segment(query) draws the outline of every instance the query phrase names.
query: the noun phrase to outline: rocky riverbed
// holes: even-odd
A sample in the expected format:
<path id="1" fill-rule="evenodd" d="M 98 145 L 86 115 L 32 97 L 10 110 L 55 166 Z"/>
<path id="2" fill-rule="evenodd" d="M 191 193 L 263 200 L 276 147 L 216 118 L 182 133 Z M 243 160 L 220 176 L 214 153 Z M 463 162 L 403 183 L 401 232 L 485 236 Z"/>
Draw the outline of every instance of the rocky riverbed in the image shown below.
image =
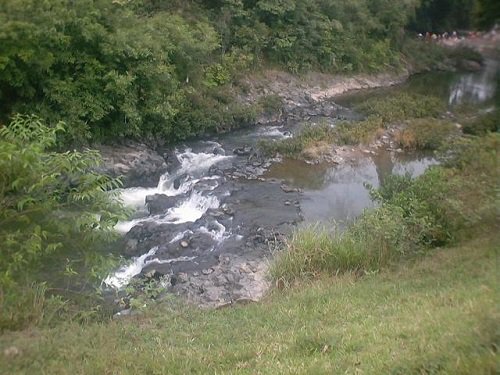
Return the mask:
<path id="1" fill-rule="evenodd" d="M 258 300 L 264 295 L 269 285 L 265 275 L 273 253 L 297 225 L 318 221 L 329 222 L 332 218 L 340 222 L 354 218 L 372 204 L 364 183 L 378 186 L 388 174 L 409 172 L 416 176 L 435 162 L 430 155 L 404 153 L 394 145 L 392 134 L 396 129 L 388 129 L 375 143 L 361 147 L 335 147 L 328 145 L 307 162 L 265 157 L 259 153 L 259 140 L 278 140 L 293 136 L 301 126 L 314 126 L 323 119 L 333 127 L 338 120 L 361 118 L 350 109 L 349 101 L 341 101 L 342 106 L 332 101 L 331 96 L 349 89 L 396 84 L 405 77 L 381 78 L 369 80 L 340 80 L 337 86 L 328 82 L 318 85 L 311 83 L 305 88 L 293 82 L 286 85 L 286 77 L 279 78 L 266 88 L 252 88 L 246 100 L 258 100 L 258 95 L 280 93 L 284 101 L 283 109 L 278 113 L 261 120 L 261 125 L 225 134 L 187 142 L 176 147 L 151 149 L 144 145 L 131 143 L 117 147 L 101 147 L 105 163 L 104 170 L 113 175 L 125 175 L 125 188 L 120 191 L 123 201 L 135 211 L 129 221 L 119 223 L 116 228 L 123 233 L 117 249 L 126 259 L 123 266 L 104 280 L 109 289 L 121 290 L 132 281 L 144 285 L 153 282 L 161 287 L 163 293 L 172 293 L 202 307 L 218 307 Z M 474 84 L 484 78 L 466 74 L 445 82 L 450 99 L 460 91 L 460 98 L 482 98 Z M 122 308 L 130 307 L 125 303 Z"/>

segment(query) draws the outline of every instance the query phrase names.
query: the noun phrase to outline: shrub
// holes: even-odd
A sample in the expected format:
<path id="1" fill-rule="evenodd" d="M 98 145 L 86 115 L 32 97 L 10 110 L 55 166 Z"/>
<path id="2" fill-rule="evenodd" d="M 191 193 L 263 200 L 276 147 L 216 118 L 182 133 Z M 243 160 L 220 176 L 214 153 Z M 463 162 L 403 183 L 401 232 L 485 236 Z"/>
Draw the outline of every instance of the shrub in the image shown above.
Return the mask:
<path id="1" fill-rule="evenodd" d="M 438 98 L 432 96 L 417 94 L 399 93 L 399 94 L 387 97 L 376 97 L 368 100 L 358 105 L 356 109 L 368 115 L 375 115 L 380 117 L 385 124 L 405 120 L 409 118 L 413 118 L 436 117 L 445 110 L 445 103 Z"/>
<path id="2" fill-rule="evenodd" d="M 89 281 L 99 280 L 109 268 L 110 257 L 101 255 L 97 244 L 109 242 L 115 238 L 114 224 L 125 216 L 123 206 L 109 191 L 120 186 L 120 181 L 103 176 L 95 171 L 100 161 L 98 153 L 93 151 L 54 152 L 58 134 L 65 129 L 64 123 L 50 128 L 37 117 L 16 115 L 10 125 L 0 129 L 0 169 L 2 173 L 0 180 L 0 241 L 3 245 L 0 260 L 0 292 L 5 304 L 20 302 L 11 294 L 16 290 L 26 290 L 25 286 L 37 281 L 43 272 L 58 273 L 68 275 L 75 274 L 77 268 L 86 268 Z M 36 292 L 19 295 L 20 300 L 40 300 Z M 2 306 L 9 311 L 13 306 Z M 18 323 L 12 322 L 17 327 Z"/>
<path id="3" fill-rule="evenodd" d="M 498 134 L 491 134 L 485 137 L 455 141 L 454 152 L 446 154 L 445 165 L 431 168 L 414 180 L 409 176 L 389 176 L 378 190 L 370 188 L 371 196 L 380 206 L 366 211 L 343 231 L 315 226 L 297 230 L 281 252 L 277 254 L 270 271 L 274 280 L 289 284 L 297 279 L 313 277 L 319 273 L 365 272 L 377 270 L 404 256 L 419 252 L 433 246 L 440 246 L 465 237 L 480 230 L 495 230 L 497 223 L 497 206 L 495 201 L 498 177 L 497 164 Z"/>
<path id="4" fill-rule="evenodd" d="M 336 135 L 336 140 L 338 144 L 347 145 L 367 144 L 375 140 L 383 131 L 384 127 L 382 119 L 377 116 L 371 116 L 364 120 L 357 122 L 343 122 L 337 125 L 335 129 Z"/>
<path id="5" fill-rule="evenodd" d="M 269 114 L 277 112 L 281 110 L 283 106 L 283 99 L 278 95 L 265 95 L 267 96 L 260 97 L 258 101 L 259 106 L 260 106 L 265 113 L 269 113 Z"/>
<path id="6" fill-rule="evenodd" d="M 443 121 L 431 118 L 424 119 L 417 119 L 411 120 L 401 129 L 396 132 L 395 136 L 395 140 L 401 148 L 408 150 L 435 150 L 439 148 L 454 135 L 458 135 L 458 130 L 455 125 L 447 121 Z"/>
<path id="7" fill-rule="evenodd" d="M 471 120 L 465 121 L 463 128 L 463 132 L 467 134 L 478 135 L 482 135 L 488 132 L 500 132 L 500 110 L 496 109 L 492 111 Z"/>
<path id="8" fill-rule="evenodd" d="M 276 141 L 263 141 L 259 143 L 259 147 L 264 154 L 271 155 L 278 153 L 284 156 L 295 158 L 299 157 L 304 150 L 309 147 L 320 142 L 332 143 L 335 139 L 336 134 L 334 128 L 333 128 L 327 124 L 319 124 L 321 125 L 309 126 L 305 128 L 298 134 L 292 138 Z"/>

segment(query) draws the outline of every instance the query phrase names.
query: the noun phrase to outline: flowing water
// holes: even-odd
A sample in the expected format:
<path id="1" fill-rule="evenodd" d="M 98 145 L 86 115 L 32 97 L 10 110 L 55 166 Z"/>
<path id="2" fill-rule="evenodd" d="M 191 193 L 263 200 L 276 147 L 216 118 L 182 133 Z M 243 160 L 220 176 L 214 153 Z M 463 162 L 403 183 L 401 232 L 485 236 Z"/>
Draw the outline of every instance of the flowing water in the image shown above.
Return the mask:
<path id="1" fill-rule="evenodd" d="M 123 245 L 132 260 L 105 280 L 105 284 L 114 288 L 124 287 L 134 276 L 153 268 L 164 273 L 197 272 L 215 264 L 218 255 L 228 253 L 242 254 L 257 251 L 264 253 L 269 250 L 267 244 L 270 237 L 288 233 L 299 223 L 327 222 L 332 220 L 343 222 L 356 217 L 365 209 L 373 205 L 365 185 L 379 186 L 388 175 L 409 173 L 415 177 L 437 162 L 430 154 L 408 154 L 385 151 L 366 154 L 363 158 L 339 165 L 326 164 L 312 165 L 293 160 L 265 160 L 254 152 L 260 139 L 282 139 L 291 136 L 297 124 L 284 124 L 280 126 L 256 127 L 209 139 L 195 141 L 178 146 L 174 152 L 179 164 L 162 176 L 155 188 L 135 187 L 121 190 L 121 196 L 127 205 L 134 208 L 136 214 L 130 221 L 118 223 L 117 228 L 124 236 Z M 337 103 L 348 108 L 369 97 L 383 95 L 398 90 L 426 93 L 432 88 L 432 93 L 447 99 L 450 106 L 470 103 L 486 107 L 494 103 L 498 66 L 495 61 L 489 61 L 482 72 L 462 74 L 444 73 L 430 73 L 416 76 L 400 87 L 365 91 L 338 98 Z M 145 201 L 159 195 L 170 202 L 163 210 L 150 214 Z"/>

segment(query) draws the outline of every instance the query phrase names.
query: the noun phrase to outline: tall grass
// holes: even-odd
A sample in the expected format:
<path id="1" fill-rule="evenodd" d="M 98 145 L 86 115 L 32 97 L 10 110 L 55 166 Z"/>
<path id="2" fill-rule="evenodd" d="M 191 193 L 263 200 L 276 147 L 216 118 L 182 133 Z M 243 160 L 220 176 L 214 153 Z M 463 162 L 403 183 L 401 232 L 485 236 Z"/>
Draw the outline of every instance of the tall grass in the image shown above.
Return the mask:
<path id="1" fill-rule="evenodd" d="M 500 135 L 491 134 L 486 137 L 464 140 L 451 156 L 448 152 L 446 166 L 432 168 L 417 179 L 412 179 L 408 176 L 394 176 L 388 179 L 380 189 L 372 189 L 371 195 L 381 206 L 366 211 L 342 232 L 331 228 L 316 226 L 298 229 L 282 251 L 278 252 L 271 267 L 271 276 L 277 283 L 292 284 L 294 280 L 314 277 L 322 273 L 333 274 L 349 272 L 361 273 L 379 270 L 399 258 L 426 250 L 431 247 L 445 245 L 467 237 L 481 229 L 496 230 L 496 199 L 498 172 L 496 166 L 498 162 L 497 152 Z"/>
<path id="2" fill-rule="evenodd" d="M 264 141 L 259 144 L 261 151 L 267 155 L 279 154 L 292 158 L 306 158 L 311 154 L 315 156 L 317 149 L 326 148 L 323 146 L 332 144 L 341 145 L 348 145 L 369 144 L 378 138 L 390 125 L 399 124 L 408 119 L 410 124 L 405 132 L 400 134 L 399 142 L 408 148 L 415 149 L 433 148 L 438 147 L 437 141 L 442 141 L 451 130 L 450 125 L 432 118 L 441 114 L 445 108 L 444 102 L 438 98 L 416 94 L 399 93 L 383 98 L 372 98 L 358 105 L 356 109 L 367 116 L 364 120 L 353 122 L 340 122 L 335 127 L 325 124 L 307 127 L 294 137 L 278 141 Z M 428 120 L 414 120 L 425 118 Z"/>
<path id="3" fill-rule="evenodd" d="M 259 147 L 264 154 L 269 155 L 278 153 L 284 156 L 291 157 L 297 157 L 306 149 L 318 143 L 323 142 L 331 143 L 335 141 L 335 136 L 336 134 L 333 128 L 327 124 L 319 124 L 319 125 L 307 127 L 294 137 L 278 141 L 262 141 L 259 143 Z"/>
<path id="4" fill-rule="evenodd" d="M 434 150 L 438 149 L 448 142 L 453 135 L 459 135 L 459 130 L 455 125 L 448 121 L 439 120 L 432 118 L 426 118 L 422 119 L 415 119 L 408 121 L 406 125 L 395 133 L 395 141 L 400 147 L 406 150 Z"/>
<path id="5" fill-rule="evenodd" d="M 385 124 L 414 118 L 437 117 L 446 110 L 445 103 L 442 99 L 432 96 L 413 93 L 408 93 L 402 92 L 394 95 L 383 97 L 374 97 L 363 102 L 356 106 L 357 110 L 368 115 L 380 117 Z"/>
<path id="6" fill-rule="evenodd" d="M 276 258 L 270 269 L 271 276 L 277 283 L 292 284 L 294 280 L 315 277 L 322 273 L 335 274 L 350 272 L 361 273 L 378 270 L 402 255 L 410 249 L 411 241 L 407 238 L 402 210 L 393 208 L 381 207 L 366 212 L 357 220 L 350 225 L 345 231 L 335 230 L 320 225 L 311 226 L 297 230 L 281 252 L 276 254 Z"/>
<path id="7" fill-rule="evenodd" d="M 15 330 L 37 325 L 46 317 L 50 314 L 47 308 L 50 303 L 46 297 L 46 288 L 45 284 L 35 283 L 25 287 L 21 287 L 13 285 L 10 290 L 5 290 L 0 288 L 0 332 L 7 330 Z"/>

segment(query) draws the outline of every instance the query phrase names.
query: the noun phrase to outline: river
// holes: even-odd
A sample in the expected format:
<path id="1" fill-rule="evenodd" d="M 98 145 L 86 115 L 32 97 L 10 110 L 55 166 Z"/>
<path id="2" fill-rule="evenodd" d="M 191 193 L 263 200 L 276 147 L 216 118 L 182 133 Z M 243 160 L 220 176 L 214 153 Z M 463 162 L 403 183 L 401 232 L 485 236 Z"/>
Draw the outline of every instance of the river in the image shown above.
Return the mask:
<path id="1" fill-rule="evenodd" d="M 156 188 L 137 187 L 121 190 L 122 200 L 135 211 L 133 219 L 118 224 L 117 228 L 123 235 L 120 245 L 125 256 L 129 258 L 121 268 L 106 278 L 104 283 L 110 288 L 121 289 L 135 277 L 146 274 L 165 279 L 167 288 L 199 304 L 220 305 L 232 300 L 259 297 L 250 285 L 254 280 L 264 284 L 262 262 L 271 255 L 275 242 L 290 234 L 296 226 L 318 222 L 328 223 L 335 221 L 342 224 L 356 217 L 365 209 L 373 206 L 365 185 L 379 186 L 388 175 L 410 173 L 413 177 L 418 175 L 437 162 L 431 154 L 394 152 L 382 149 L 336 165 L 327 163 L 311 165 L 301 161 L 283 159 L 269 160 L 260 156 L 257 151 L 257 141 L 264 139 L 277 140 L 292 136 L 303 123 L 312 127 L 319 120 L 313 116 L 302 121 L 295 120 L 273 126 L 261 126 L 235 131 L 228 134 L 188 142 L 168 151 L 174 154 L 178 163 L 161 177 Z M 383 95 L 396 91 L 429 92 L 447 99 L 450 106 L 466 104 L 481 105 L 486 110 L 494 104 L 498 64 L 488 59 L 485 69 L 479 72 L 460 74 L 446 72 L 421 74 L 396 87 L 361 91 L 334 99 L 339 113 L 357 115 L 349 109 L 369 97 Z M 337 120 L 330 119 L 333 126 Z"/>

